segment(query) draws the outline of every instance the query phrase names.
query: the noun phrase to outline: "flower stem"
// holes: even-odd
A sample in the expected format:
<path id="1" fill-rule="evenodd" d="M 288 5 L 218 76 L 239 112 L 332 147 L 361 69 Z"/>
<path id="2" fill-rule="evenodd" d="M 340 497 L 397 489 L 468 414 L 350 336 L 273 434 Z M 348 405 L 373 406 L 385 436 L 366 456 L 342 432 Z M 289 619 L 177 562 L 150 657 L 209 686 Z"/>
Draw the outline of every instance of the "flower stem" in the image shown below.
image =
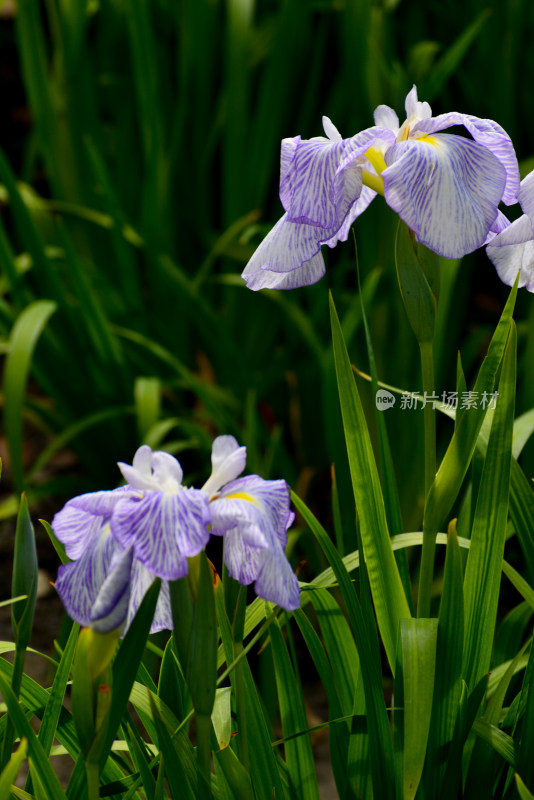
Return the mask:
<path id="1" fill-rule="evenodd" d="M 196 714 L 196 721 L 197 754 L 198 774 L 198 795 L 199 800 L 211 800 L 211 716 L 204 714 Z"/>
<path id="2" fill-rule="evenodd" d="M 99 796 L 99 767 L 98 762 L 94 762 L 89 760 L 85 762 L 87 781 L 87 792 L 88 800 L 98 800 Z"/>
<path id="3" fill-rule="evenodd" d="M 436 537 L 436 532 L 425 528 L 423 522 L 423 540 L 419 581 L 417 613 L 419 617 L 428 617 L 430 613 L 431 592 L 432 588 Z M 436 475 L 436 435 L 435 412 L 432 401 L 426 401 L 424 408 L 425 475 L 425 502 Z M 420 347 L 423 388 L 425 398 L 432 397 L 434 390 L 433 346 L 432 341 L 422 341 Z"/>

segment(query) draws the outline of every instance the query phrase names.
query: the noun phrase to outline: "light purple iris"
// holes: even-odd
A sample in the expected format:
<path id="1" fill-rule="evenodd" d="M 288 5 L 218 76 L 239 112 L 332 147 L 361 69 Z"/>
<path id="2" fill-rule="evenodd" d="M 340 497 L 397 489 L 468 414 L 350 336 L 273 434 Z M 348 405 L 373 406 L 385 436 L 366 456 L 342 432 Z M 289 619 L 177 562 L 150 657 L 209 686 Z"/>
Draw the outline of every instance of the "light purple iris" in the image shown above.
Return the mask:
<path id="1" fill-rule="evenodd" d="M 491 236 L 486 252 L 495 266 L 500 278 L 506 284 L 512 287 L 519 271 L 518 287 L 525 287 L 529 292 L 534 292 L 534 172 L 532 172 L 521 182 L 518 199 L 525 214 L 511 224 L 501 215 L 501 225 L 496 234 Z"/>
<path id="2" fill-rule="evenodd" d="M 248 287 L 254 290 L 265 288 L 287 289 L 315 283 L 324 275 L 325 267 L 320 245 L 336 246 L 337 242 L 346 240 L 352 223 L 379 192 L 415 233 L 418 240 L 439 254 L 451 258 L 460 257 L 482 246 L 497 217 L 499 202 L 515 203 L 519 186 L 519 174 L 513 145 L 504 130 L 495 122 L 455 112 L 432 117 L 429 103 L 418 102 L 416 87 L 406 97 L 406 120 L 401 126 L 395 112 L 387 106 L 379 106 L 374 113 L 375 126 L 344 140 L 330 120 L 324 116 L 323 123 L 326 136 L 303 141 L 299 136 L 282 141 L 280 196 L 285 213 L 256 251 L 242 274 Z M 472 139 L 438 132 L 455 125 L 463 125 Z"/>
<path id="3" fill-rule="evenodd" d="M 60 567 L 56 587 L 70 616 L 82 624 L 103 631 L 123 626 L 127 629 L 144 595 L 156 577 L 162 578 L 162 586 L 151 632 L 172 627 L 168 581 L 184 577 L 188 570 L 188 559 L 203 551 L 211 532 L 219 535 L 227 533 L 229 541 L 225 548 L 230 574 L 246 584 L 256 580 L 256 592 L 291 611 L 299 605 L 298 582 L 285 556 L 286 532 L 293 519 L 289 506 L 289 490 L 284 481 L 266 481 L 256 476 L 236 480 L 245 467 L 247 451 L 231 436 L 221 436 L 214 440 L 212 451 L 212 474 L 201 490 L 182 486 L 182 470 L 177 460 L 165 452 L 153 452 L 147 445 L 139 448 L 131 465 L 118 463 L 127 485 L 116 490 L 91 493 L 74 498 L 53 518 L 53 530 L 73 562 Z"/>
<path id="4" fill-rule="evenodd" d="M 109 492 L 101 492 L 79 496 L 68 502 L 64 508 L 54 516 L 53 529 L 58 539 L 64 543 L 67 555 L 74 560 L 60 567 L 55 587 L 70 617 L 82 625 L 103 633 L 120 627 L 126 632 L 145 594 L 156 577 L 133 555 L 133 548 L 124 549 L 111 534 L 110 521 L 113 510 L 128 494 L 128 488 L 122 488 Z M 164 581 L 161 588 L 151 629 L 152 633 L 173 627 L 168 583 Z"/>

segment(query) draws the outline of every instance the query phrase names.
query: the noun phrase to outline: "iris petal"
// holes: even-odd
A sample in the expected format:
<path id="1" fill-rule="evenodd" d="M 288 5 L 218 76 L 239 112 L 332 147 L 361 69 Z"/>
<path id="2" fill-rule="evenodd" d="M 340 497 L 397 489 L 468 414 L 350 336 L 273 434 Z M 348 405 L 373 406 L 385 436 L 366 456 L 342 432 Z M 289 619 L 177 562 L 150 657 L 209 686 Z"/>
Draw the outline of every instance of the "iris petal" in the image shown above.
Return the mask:
<path id="1" fill-rule="evenodd" d="M 146 593 L 156 578 L 136 559 L 134 559 L 132 565 L 130 594 L 128 611 L 126 621 L 125 632 L 131 623 Z M 161 630 L 172 630 L 173 626 L 172 614 L 170 600 L 169 585 L 167 581 L 162 581 L 153 621 L 151 627 L 150 632 L 155 633 Z"/>
<path id="2" fill-rule="evenodd" d="M 386 201 L 416 234 L 418 239 L 440 255 L 450 258 L 461 257 L 482 245 L 492 224 L 497 216 L 497 206 L 501 198 L 505 180 L 505 169 L 488 149 L 472 141 L 452 135 L 436 135 L 427 140 L 408 140 L 391 147 L 386 153 L 387 169 L 382 173 Z"/>
<path id="3" fill-rule="evenodd" d="M 152 573 L 166 580 L 174 580 L 187 575 L 187 558 L 198 554 L 205 546 L 209 538 L 208 526 L 210 522 L 208 503 L 208 497 L 204 492 L 194 489 L 183 488 L 175 492 L 165 492 L 159 491 L 147 492 L 143 498 L 138 500 L 132 498 L 118 505 L 111 521 L 111 528 L 114 536 L 125 548 L 133 546 L 135 556 Z"/>
<path id="4" fill-rule="evenodd" d="M 501 280 L 509 286 L 513 286 L 518 273 L 520 273 L 518 287 L 524 287 L 529 291 L 534 292 L 534 228 L 529 216 L 523 215 L 501 233 L 494 237 L 486 249 L 487 254 L 494 265 Z"/>
<path id="5" fill-rule="evenodd" d="M 400 124 L 398 116 L 394 110 L 388 106 L 384 105 L 379 105 L 374 112 L 374 121 L 376 126 L 384 127 L 397 133 L 400 127 Z"/>
<path id="6" fill-rule="evenodd" d="M 274 272 L 263 267 L 253 271 L 247 267 L 242 275 L 248 288 L 254 291 L 265 289 L 273 289 L 286 290 L 298 288 L 316 283 L 324 276 L 326 270 L 323 258 L 319 251 L 311 260 L 302 263 L 299 268 L 286 273 Z"/>
<path id="7" fill-rule="evenodd" d="M 277 546 L 261 553 L 261 567 L 254 587 L 257 595 L 276 604 L 289 611 L 297 609 L 300 604 L 300 591 L 298 581 L 281 547 Z"/>
<path id="8" fill-rule="evenodd" d="M 521 183 L 518 198 L 524 213 L 528 215 L 532 221 L 534 218 L 534 171 L 526 176 Z"/>
<path id="9" fill-rule="evenodd" d="M 91 612 L 91 626 L 96 632 L 105 633 L 120 628 L 126 619 L 128 609 L 130 592 L 130 579 L 132 563 L 132 548 L 120 554 L 103 583 L 97 596 Z"/>
<path id="10" fill-rule="evenodd" d="M 520 181 L 517 160 L 514 148 L 509 136 L 502 127 L 492 120 L 480 118 L 456 112 L 451 112 L 429 119 L 425 119 L 413 126 L 412 133 L 421 132 L 431 135 L 454 125 L 463 125 L 477 143 L 488 149 L 499 161 L 505 169 L 506 175 L 506 181 L 502 199 L 507 205 L 517 202 Z"/>
<path id="11" fill-rule="evenodd" d="M 98 535 L 92 537 L 88 542 L 79 559 L 68 564 L 60 566 L 55 584 L 55 588 L 59 595 L 67 612 L 72 619 L 84 626 L 90 626 L 93 607 L 102 586 L 110 570 L 113 556 L 121 553 L 122 549 L 111 535 L 109 525 L 102 527 Z"/>
<path id="12" fill-rule="evenodd" d="M 211 459 L 212 465 L 212 472 L 209 479 L 204 485 L 202 490 L 206 492 L 210 495 L 216 492 L 225 484 L 233 480 L 244 470 L 246 463 L 246 447 L 240 447 L 236 439 L 232 436 L 218 436 L 213 442 Z"/>

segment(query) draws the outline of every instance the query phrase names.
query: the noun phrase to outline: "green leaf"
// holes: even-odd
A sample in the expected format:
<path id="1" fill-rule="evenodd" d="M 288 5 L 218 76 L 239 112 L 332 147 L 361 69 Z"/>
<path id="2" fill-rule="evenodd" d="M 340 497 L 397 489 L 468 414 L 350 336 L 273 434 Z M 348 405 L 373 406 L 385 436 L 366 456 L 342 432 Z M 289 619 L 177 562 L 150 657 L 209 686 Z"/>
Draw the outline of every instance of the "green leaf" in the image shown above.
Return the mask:
<path id="1" fill-rule="evenodd" d="M 474 686 L 489 669 L 494 636 L 508 512 L 516 371 L 516 343 L 515 326 L 513 322 L 504 358 L 499 385 L 499 393 L 491 429 L 480 485 L 471 535 L 471 545 L 467 561 L 464 582 L 465 610 L 465 633 L 464 676 L 468 686 Z"/>
<path id="2" fill-rule="evenodd" d="M 286 740 L 308 727 L 302 691 L 293 671 L 290 658 L 277 620 L 270 627 L 270 634 L 283 734 L 285 741 L 284 750 L 291 786 L 292 795 L 300 800 L 319 800 L 317 778 L 310 740 L 308 736 L 299 736 L 290 740 Z"/>
<path id="3" fill-rule="evenodd" d="M 532 794 L 526 786 L 518 773 L 515 773 L 515 777 L 517 789 L 521 800 L 534 800 L 534 794 Z"/>
<path id="4" fill-rule="evenodd" d="M 48 800 L 67 800 L 64 790 L 63 790 L 37 737 L 18 702 L 17 698 L 3 675 L 0 673 L 0 690 L 7 706 L 9 715 L 18 734 L 26 739 L 28 743 L 28 752 L 38 773 L 41 782 L 47 794 Z"/>
<path id="5" fill-rule="evenodd" d="M 394 714 L 396 738 L 395 743 L 395 761 L 399 768 L 397 775 L 397 785 L 402 788 L 400 796 L 406 800 L 413 800 L 416 794 L 423 770 L 430 726 L 436 662 L 436 644 L 438 628 L 437 619 L 403 619 L 400 623 L 399 656 L 395 680 L 395 710 Z"/>
<path id="6" fill-rule="evenodd" d="M 386 519 L 383 499 L 376 465 L 363 410 L 332 298 L 330 298 L 332 333 L 339 393 L 353 488 L 370 585 L 379 628 L 390 665 L 394 669 L 397 631 L 400 619 L 411 617 L 410 612 L 391 545 Z"/>
<path id="7" fill-rule="evenodd" d="M 439 290 L 439 257 L 423 245 L 417 242 L 414 234 L 403 221 L 399 219 L 396 241 L 395 252 L 397 275 L 401 294 L 409 321 L 418 343 L 433 341 L 435 323 Z"/>
<path id="8" fill-rule="evenodd" d="M 424 515 L 424 530 L 438 531 L 456 499 L 468 468 L 477 443 L 478 436 L 487 411 L 478 403 L 476 408 L 465 409 L 458 423 L 428 495 Z M 513 288 L 511 292 L 479 372 L 474 389 L 479 398 L 485 391 L 489 397 L 493 392 L 496 378 L 508 339 L 517 288 Z"/>
<path id="9" fill-rule="evenodd" d="M 35 534 L 31 519 L 26 497 L 23 493 L 21 499 L 15 536 L 15 542 L 12 583 L 12 597 L 26 595 L 26 600 L 12 605 L 11 610 L 12 624 L 16 643 L 18 648 L 25 649 L 29 642 L 32 630 L 37 595 L 38 567 Z"/>
<path id="10" fill-rule="evenodd" d="M 55 303 L 45 300 L 38 300 L 27 307 L 19 316 L 11 332 L 9 353 L 6 358 L 3 383 L 5 403 L 4 413 L 5 429 L 9 451 L 11 468 L 16 491 L 20 493 L 24 487 L 23 444 L 23 413 L 26 384 L 35 348 L 42 331 L 56 307 Z"/>
<path id="11" fill-rule="evenodd" d="M 17 749 L 11 756 L 7 764 L 0 775 L 0 797 L 8 798 L 10 789 L 18 774 L 23 761 L 26 757 L 28 749 L 28 742 L 26 738 L 22 738 Z"/>

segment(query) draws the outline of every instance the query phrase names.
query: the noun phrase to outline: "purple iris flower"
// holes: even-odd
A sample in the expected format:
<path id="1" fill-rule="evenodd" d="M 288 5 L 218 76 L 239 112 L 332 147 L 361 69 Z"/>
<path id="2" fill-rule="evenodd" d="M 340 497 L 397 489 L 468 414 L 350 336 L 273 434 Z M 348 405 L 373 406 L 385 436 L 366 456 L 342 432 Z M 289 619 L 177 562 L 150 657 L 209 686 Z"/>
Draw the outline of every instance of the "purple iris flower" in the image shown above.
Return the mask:
<path id="1" fill-rule="evenodd" d="M 491 236 L 486 252 L 493 263 L 502 281 L 512 287 L 519 273 L 518 287 L 525 287 L 529 292 L 534 292 L 534 171 L 521 181 L 518 199 L 524 213 L 519 219 L 510 224 L 508 220 L 501 215 L 501 225 L 496 234 Z"/>
<path id="2" fill-rule="evenodd" d="M 163 580 L 151 632 L 172 627 L 168 581 L 184 577 L 188 570 L 188 559 L 203 551 L 211 532 L 228 537 L 224 555 L 231 575 L 245 585 L 254 581 L 258 595 L 291 610 L 299 606 L 298 582 L 285 556 L 286 532 L 295 517 L 289 509 L 289 490 L 284 481 L 266 481 L 256 476 L 238 479 L 246 464 L 246 451 L 232 436 L 221 436 L 214 440 L 212 451 L 212 474 L 201 490 L 182 486 L 182 470 L 177 460 L 165 452 L 154 452 L 146 445 L 139 448 L 131 465 L 118 463 L 127 485 L 116 490 L 91 493 L 74 498 L 54 517 L 53 528 L 72 562 L 59 568 L 56 588 L 70 616 L 82 624 L 102 632 L 121 627 L 127 629 L 144 595 L 157 576 Z"/>
<path id="3" fill-rule="evenodd" d="M 401 126 L 395 112 L 387 106 L 379 106 L 374 113 L 375 126 L 344 140 L 330 120 L 324 116 L 323 123 L 326 136 L 303 141 L 299 136 L 282 141 L 280 196 L 285 213 L 256 251 L 242 274 L 248 287 L 254 290 L 265 288 L 287 289 L 312 284 L 326 272 L 320 245 L 332 246 L 347 239 L 350 227 L 378 192 L 416 234 L 418 240 L 442 256 L 457 259 L 483 245 L 497 217 L 500 200 L 510 204 L 516 202 L 519 185 L 519 174 L 514 148 L 506 132 L 495 122 L 455 112 L 433 117 L 428 103 L 418 101 L 415 85 L 406 97 L 406 120 Z M 455 125 L 463 125 L 471 138 L 438 132 Z"/>

